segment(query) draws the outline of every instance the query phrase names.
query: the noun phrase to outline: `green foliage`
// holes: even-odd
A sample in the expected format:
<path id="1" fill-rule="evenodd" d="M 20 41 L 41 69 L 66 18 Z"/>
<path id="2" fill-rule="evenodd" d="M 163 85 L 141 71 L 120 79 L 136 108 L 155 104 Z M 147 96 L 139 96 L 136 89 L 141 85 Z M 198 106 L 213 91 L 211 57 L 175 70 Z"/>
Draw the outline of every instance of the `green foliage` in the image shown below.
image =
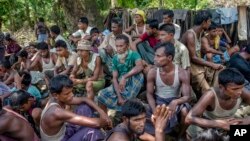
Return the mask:
<path id="1" fill-rule="evenodd" d="M 51 24 L 61 24 L 65 23 L 65 15 L 62 8 L 59 4 L 64 0 L 0 0 L 0 15 L 3 20 L 4 27 L 12 31 L 16 31 L 24 26 L 34 27 L 34 25 L 39 17 L 42 17 Z M 116 0 L 117 4 L 116 7 L 130 8 L 134 8 L 145 9 L 153 7 L 161 7 L 172 9 L 199 9 L 211 7 L 213 3 L 213 0 L 121 0 Z M 102 16 L 106 16 L 111 6 L 111 0 L 96 0 L 98 8 L 100 9 Z M 163 3 L 160 6 L 160 1 Z"/>

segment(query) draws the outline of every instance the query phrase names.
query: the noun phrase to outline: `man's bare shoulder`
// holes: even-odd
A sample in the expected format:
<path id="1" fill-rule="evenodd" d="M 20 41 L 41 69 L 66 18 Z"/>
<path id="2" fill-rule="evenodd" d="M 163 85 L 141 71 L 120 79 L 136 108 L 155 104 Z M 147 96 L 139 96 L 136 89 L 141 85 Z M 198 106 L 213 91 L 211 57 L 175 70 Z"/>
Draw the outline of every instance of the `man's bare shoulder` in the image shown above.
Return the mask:
<path id="1" fill-rule="evenodd" d="M 119 141 L 117 140 L 122 141 L 130 141 L 129 137 L 125 134 L 121 132 L 116 132 L 112 133 L 112 134 L 107 141 Z"/>

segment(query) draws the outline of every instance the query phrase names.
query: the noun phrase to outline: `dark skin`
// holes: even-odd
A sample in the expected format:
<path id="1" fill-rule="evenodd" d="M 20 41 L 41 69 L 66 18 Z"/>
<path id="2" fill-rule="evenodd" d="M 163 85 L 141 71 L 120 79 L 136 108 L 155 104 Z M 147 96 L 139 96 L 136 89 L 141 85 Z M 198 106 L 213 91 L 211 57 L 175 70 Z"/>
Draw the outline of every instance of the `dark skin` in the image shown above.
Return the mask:
<path id="1" fill-rule="evenodd" d="M 55 105 L 50 108 L 45 114 L 42 120 L 41 121 L 40 125 L 44 132 L 48 135 L 54 135 L 59 132 L 59 131 L 64 123 L 67 122 L 73 124 L 95 128 L 100 128 L 105 127 L 112 126 L 111 121 L 105 112 L 103 111 L 92 101 L 86 98 L 81 98 L 73 97 L 72 88 L 65 88 L 65 86 L 60 94 L 53 93 L 53 98 L 50 99 L 48 103 L 55 102 L 59 104 L 60 106 Z M 83 116 L 78 115 L 72 112 L 65 109 L 66 105 L 78 105 L 83 103 L 85 103 L 91 107 L 95 110 L 100 114 L 100 118 L 91 118 Z"/>
<path id="2" fill-rule="evenodd" d="M 71 79 L 75 85 L 80 84 L 86 84 L 87 95 L 90 99 L 94 100 L 94 96 L 93 81 L 97 81 L 101 76 L 102 78 L 104 74 L 103 73 L 101 62 L 101 58 L 99 56 L 96 58 L 94 71 L 92 76 L 88 78 L 82 79 L 77 79 L 75 78 L 76 74 L 79 69 L 79 67 L 78 65 L 74 65 L 74 67 L 70 76 Z M 90 51 L 80 50 L 78 50 L 78 53 L 81 58 L 82 58 L 82 62 L 81 67 L 85 69 L 88 69 L 88 66 L 87 66 L 91 58 L 90 57 Z"/>
<path id="3" fill-rule="evenodd" d="M 12 68 L 8 69 L 7 69 L 0 65 L 0 72 L 2 76 L 3 74 L 3 79 L 2 80 L 4 84 L 9 85 L 13 83 L 14 81 L 14 77 L 16 73 L 17 72 L 13 69 Z"/>
<path id="4" fill-rule="evenodd" d="M 195 40 L 195 36 L 191 31 L 187 31 L 187 32 L 183 34 L 181 41 L 187 47 L 189 51 L 190 61 L 195 64 L 205 66 L 210 67 L 216 70 L 222 69 L 223 67 L 223 66 L 219 64 L 214 64 L 216 63 L 206 61 L 201 58 L 198 57 L 196 53 Z M 210 19 L 206 21 L 203 21 L 201 25 L 197 25 L 192 28 L 196 34 L 197 38 L 199 38 L 203 31 L 207 29 L 210 25 L 211 23 L 211 19 Z M 203 50 L 202 47 L 201 50 Z"/>
<path id="5" fill-rule="evenodd" d="M 173 57 L 170 55 L 166 56 L 165 52 L 164 54 L 165 49 L 163 47 L 156 50 L 154 59 L 156 66 L 160 67 L 163 69 L 160 73 L 161 80 L 167 85 L 171 86 L 174 82 L 175 69 L 176 69 L 175 65 L 172 63 Z M 187 71 L 181 68 L 178 68 L 178 72 L 179 80 L 181 85 L 180 87 L 182 96 L 174 100 L 173 100 L 167 105 L 169 109 L 168 110 L 168 118 L 171 119 L 175 113 L 177 106 L 190 101 L 191 97 L 191 92 L 190 79 Z M 147 99 L 150 106 L 153 112 L 155 112 L 156 105 L 156 101 L 154 97 L 154 88 L 156 80 L 156 76 L 157 72 L 155 68 L 152 68 L 149 72 L 147 76 Z M 180 136 L 184 136 L 186 127 L 184 121 L 188 111 L 186 108 L 182 108 L 184 109 L 181 109 L 181 124 L 183 124 L 184 125 L 182 130 L 180 134 Z"/>
<path id="6" fill-rule="evenodd" d="M 16 64 L 13 64 L 12 68 L 15 69 L 19 70 L 20 71 L 29 71 L 31 63 L 31 62 L 28 58 L 24 57 L 20 57 L 19 55 L 18 60 L 18 62 L 14 63 Z M 16 67 L 21 66 L 18 68 Z"/>
<path id="7" fill-rule="evenodd" d="M 139 34 L 138 34 L 134 36 L 131 37 L 134 38 L 138 38 L 142 33 L 143 35 L 144 29 L 144 27 L 145 23 L 142 16 L 138 15 L 135 15 L 135 18 L 134 16 L 136 24 L 133 25 L 126 29 L 125 30 L 126 33 L 130 33 L 132 31 L 136 31 L 136 27 L 137 27 Z"/>
<path id="8" fill-rule="evenodd" d="M 47 64 L 49 63 L 52 58 L 52 60 L 53 64 L 57 64 L 56 63 L 57 58 L 55 54 L 49 52 L 49 50 L 39 50 L 39 56 L 38 54 L 32 63 L 31 62 L 30 69 L 31 69 L 38 65 L 38 64 L 40 65 L 44 64 L 41 62 L 43 61 Z"/>
<path id="9" fill-rule="evenodd" d="M 119 83 L 118 80 L 118 75 L 119 77 L 118 71 L 113 71 L 113 85 L 118 98 L 118 105 L 122 105 L 126 102 L 125 101 L 122 97 L 120 93 L 125 89 L 127 79 L 141 72 L 142 72 L 143 68 L 142 60 L 139 60 L 135 62 L 135 64 L 134 68 L 129 71 L 128 73 L 123 75 Z M 118 54 L 122 54 L 126 52 L 127 51 L 129 46 L 127 42 L 126 44 L 124 40 L 116 40 L 116 44 L 117 52 Z M 107 112 L 107 107 L 104 105 L 100 103 L 99 102 L 100 107 L 105 111 Z"/>
<path id="10" fill-rule="evenodd" d="M 246 125 L 250 124 L 250 118 L 248 117 L 241 119 L 231 118 L 219 119 L 215 119 L 209 120 L 201 117 L 205 111 L 205 110 L 209 111 L 213 111 L 215 107 L 215 94 L 212 90 L 208 90 L 200 99 L 196 105 L 191 109 L 186 118 L 185 121 L 188 124 L 195 124 L 202 127 L 209 128 L 220 128 L 229 131 L 230 127 L 230 125 L 235 125 L 239 124 Z M 222 108 L 226 110 L 230 110 L 231 109 L 236 105 L 238 96 L 239 97 L 241 97 L 245 103 L 250 104 L 250 94 L 247 90 L 243 88 L 245 86 L 241 85 L 238 85 L 233 83 L 229 83 L 226 87 L 221 85 L 218 87 L 214 88 L 221 107 Z"/>
<path id="11" fill-rule="evenodd" d="M 129 133 L 131 134 L 127 135 L 121 132 L 115 132 L 109 137 L 108 141 L 118 141 L 116 140 L 123 141 L 129 141 L 135 137 L 138 136 L 136 132 L 137 132 L 141 133 L 144 129 L 146 118 L 146 117 L 145 113 L 141 114 L 140 115 L 128 118 L 127 117 L 123 117 L 123 122 L 121 124 L 128 129 L 133 129 L 129 131 L 131 132 Z M 138 137 L 140 140 L 145 141 L 155 141 L 155 138 L 151 135 L 144 132 L 143 134 Z M 130 126 L 130 128 L 127 127 Z"/>
<path id="12" fill-rule="evenodd" d="M 152 121 L 154 125 L 155 129 L 155 140 L 158 141 L 165 141 L 165 133 L 164 131 L 166 127 L 169 120 L 168 121 L 168 116 L 169 108 L 164 104 L 160 106 L 159 105 L 157 106 L 155 111 L 151 118 Z"/>
<path id="13" fill-rule="evenodd" d="M 59 72 L 59 68 L 60 70 L 62 66 L 58 67 L 57 65 L 54 70 L 54 75 L 62 74 L 63 75 L 69 75 L 72 69 L 73 69 L 73 65 L 69 65 L 61 72 Z M 61 47 L 57 47 L 56 50 L 57 54 L 61 56 L 62 57 L 68 58 L 70 54 L 68 50 L 65 48 Z"/>
<path id="14" fill-rule="evenodd" d="M 161 78 L 163 82 L 167 85 L 173 85 L 174 81 L 175 66 L 172 62 L 172 56 L 168 56 L 168 58 L 164 53 L 164 48 L 160 48 L 156 50 L 155 57 L 155 61 L 162 63 L 162 70 L 160 73 Z M 181 89 L 182 97 L 172 101 L 168 106 L 169 106 L 169 114 L 171 118 L 176 108 L 176 106 L 184 103 L 189 102 L 190 98 L 190 89 L 189 78 L 187 73 L 184 69 L 178 68 L 179 78 L 181 85 Z M 155 85 L 156 75 L 156 69 L 154 68 L 150 70 L 147 77 L 147 97 L 149 104 L 153 111 L 154 113 L 156 105 L 156 104 L 154 96 L 154 89 L 152 89 L 156 84 Z"/>
<path id="15" fill-rule="evenodd" d="M 158 38 L 158 30 L 156 28 L 152 28 L 148 26 L 150 25 L 146 24 L 146 31 L 149 36 L 153 36 L 157 38 Z M 138 44 L 143 41 L 139 38 L 137 39 L 132 43 L 131 48 L 133 50 L 138 50 L 136 48 L 137 44 Z"/>
<path id="16" fill-rule="evenodd" d="M 24 120 L 10 112 L 7 112 L 6 109 L 2 109 L 0 112 L 0 135 L 4 135 L 11 138 L 15 139 L 19 141 L 30 141 L 34 140 L 35 136 L 35 133 L 33 129 L 28 122 Z M 38 139 L 37 136 L 36 138 Z M 1 141 L 1 137 L 0 139 Z"/>

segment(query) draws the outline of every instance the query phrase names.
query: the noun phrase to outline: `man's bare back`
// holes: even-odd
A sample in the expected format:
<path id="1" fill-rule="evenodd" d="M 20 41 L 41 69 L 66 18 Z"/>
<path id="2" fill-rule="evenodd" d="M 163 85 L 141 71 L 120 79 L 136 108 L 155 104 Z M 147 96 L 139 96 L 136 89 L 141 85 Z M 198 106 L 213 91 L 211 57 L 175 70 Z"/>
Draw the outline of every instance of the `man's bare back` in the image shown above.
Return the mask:
<path id="1" fill-rule="evenodd" d="M 1 135 L 18 140 L 19 141 L 37 141 L 39 140 L 35 133 L 33 129 L 27 121 L 20 115 L 10 110 L 3 108 L 3 109 L 0 114 L 0 135 Z"/>

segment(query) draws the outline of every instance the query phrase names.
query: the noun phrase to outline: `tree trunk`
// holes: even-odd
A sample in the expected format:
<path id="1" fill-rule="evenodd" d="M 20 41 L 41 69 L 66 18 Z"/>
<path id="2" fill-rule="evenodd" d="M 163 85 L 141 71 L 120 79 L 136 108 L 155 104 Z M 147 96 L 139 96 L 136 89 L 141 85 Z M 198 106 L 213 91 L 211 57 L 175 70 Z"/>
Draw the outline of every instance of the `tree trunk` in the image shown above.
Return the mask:
<path id="1" fill-rule="evenodd" d="M 79 18 L 84 16 L 88 18 L 89 20 L 89 25 L 95 27 L 103 27 L 102 20 L 99 9 L 98 10 L 96 0 L 59 0 L 59 2 L 61 5 L 64 11 L 66 20 L 68 20 L 69 26 L 69 30 L 73 31 L 77 29 L 77 25 Z"/>

